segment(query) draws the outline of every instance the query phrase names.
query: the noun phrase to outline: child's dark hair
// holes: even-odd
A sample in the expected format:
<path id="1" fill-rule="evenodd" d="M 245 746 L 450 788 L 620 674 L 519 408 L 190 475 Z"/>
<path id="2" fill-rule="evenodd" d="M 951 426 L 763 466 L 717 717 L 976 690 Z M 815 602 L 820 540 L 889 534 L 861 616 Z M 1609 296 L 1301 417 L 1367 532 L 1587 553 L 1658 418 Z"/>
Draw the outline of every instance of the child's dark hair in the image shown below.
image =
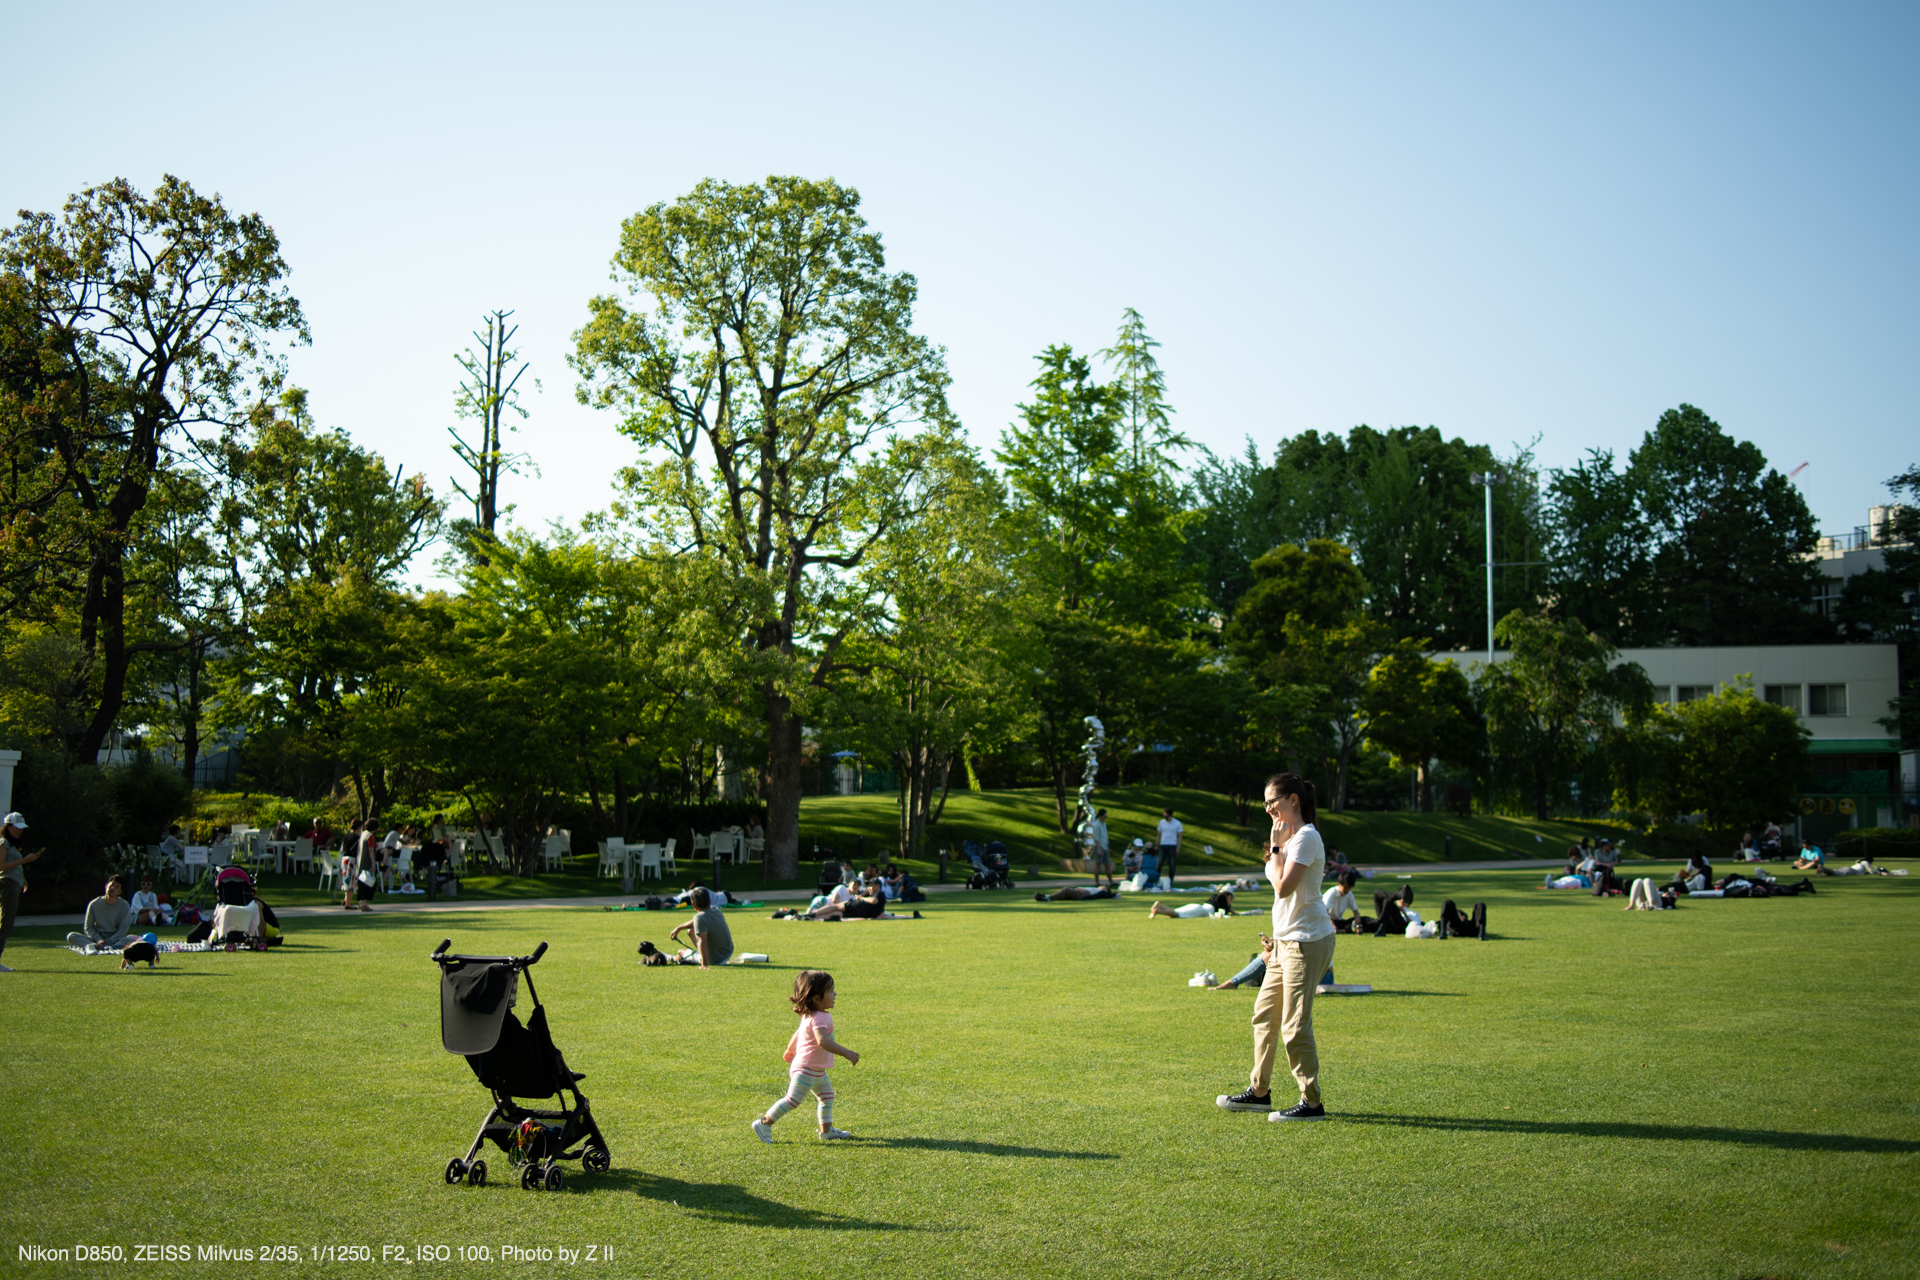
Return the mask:
<path id="1" fill-rule="evenodd" d="M 835 987 L 832 975 L 824 971 L 803 970 L 796 976 L 790 1001 L 796 1014 L 802 1015 L 821 1010 L 826 996 Z"/>
<path id="2" fill-rule="evenodd" d="M 1336 881 L 1340 888 L 1349 892 L 1354 888 L 1357 881 L 1357 873 L 1351 870 L 1347 870 L 1340 873 Z"/>
<path id="3" fill-rule="evenodd" d="M 1298 797 L 1303 823 L 1312 824 L 1316 821 L 1316 804 L 1314 783 L 1291 772 L 1273 774 L 1267 781 L 1266 786 L 1275 790 L 1279 797 Z"/>

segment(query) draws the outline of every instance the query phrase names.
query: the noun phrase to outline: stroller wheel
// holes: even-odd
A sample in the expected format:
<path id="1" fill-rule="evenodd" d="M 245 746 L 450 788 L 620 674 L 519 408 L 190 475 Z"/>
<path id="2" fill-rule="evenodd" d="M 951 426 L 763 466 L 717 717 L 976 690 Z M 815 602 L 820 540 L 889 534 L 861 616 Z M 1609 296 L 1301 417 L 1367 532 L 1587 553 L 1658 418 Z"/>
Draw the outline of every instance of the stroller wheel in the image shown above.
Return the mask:
<path id="1" fill-rule="evenodd" d="M 610 1154 L 605 1147 L 594 1145 L 588 1147 L 583 1154 L 582 1162 L 583 1168 L 586 1172 L 598 1174 L 607 1172 L 610 1167 Z"/>
<path id="2" fill-rule="evenodd" d="M 521 1185 L 523 1189 L 538 1190 L 542 1186 L 541 1175 L 541 1166 L 530 1163 L 523 1167 L 521 1175 Z"/>
<path id="3" fill-rule="evenodd" d="M 550 1162 L 547 1167 L 544 1181 L 546 1190 L 557 1191 L 564 1189 L 564 1175 L 558 1164 Z"/>
<path id="4" fill-rule="evenodd" d="M 458 1185 L 466 1174 L 466 1166 L 460 1158 L 456 1157 L 450 1160 L 447 1165 L 444 1174 L 446 1182 L 450 1185 Z"/>
<path id="5" fill-rule="evenodd" d="M 476 1160 L 467 1170 L 467 1184 L 474 1187 L 481 1187 L 486 1184 L 488 1168 L 485 1160 Z"/>

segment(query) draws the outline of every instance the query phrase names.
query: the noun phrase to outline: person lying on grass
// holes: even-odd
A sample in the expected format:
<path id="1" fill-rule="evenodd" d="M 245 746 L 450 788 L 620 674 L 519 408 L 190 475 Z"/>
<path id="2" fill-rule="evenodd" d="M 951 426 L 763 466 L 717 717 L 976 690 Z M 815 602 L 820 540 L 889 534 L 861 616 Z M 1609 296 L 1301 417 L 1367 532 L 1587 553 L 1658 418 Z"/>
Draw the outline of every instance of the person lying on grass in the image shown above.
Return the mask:
<path id="1" fill-rule="evenodd" d="M 1187 919 L 1211 917 L 1217 915 L 1231 915 L 1233 910 L 1233 893 L 1222 889 L 1201 902 L 1185 904 L 1177 908 L 1169 908 L 1157 901 L 1152 904 L 1149 911 L 1150 919 L 1159 916 Z"/>
<path id="2" fill-rule="evenodd" d="M 843 903 L 830 902 L 822 906 L 804 912 L 788 909 L 774 912 L 771 918 L 787 918 L 834 921 L 840 920 L 902 919 L 907 917 L 886 910 L 880 886 L 877 881 Z M 920 918 L 920 912 L 914 911 L 913 918 Z"/>
<path id="3" fill-rule="evenodd" d="M 1100 900 L 1111 899 L 1118 896 L 1113 888 L 1101 886 L 1090 888 L 1083 886 L 1068 886 L 1050 893 L 1038 892 L 1033 896 L 1037 902 Z"/>
<path id="4" fill-rule="evenodd" d="M 1876 875 L 1887 876 L 1893 874 L 1888 870 L 1875 865 L 1871 854 L 1863 854 L 1861 858 L 1850 866 L 1831 873 L 1837 876 L 1870 875 Z"/>

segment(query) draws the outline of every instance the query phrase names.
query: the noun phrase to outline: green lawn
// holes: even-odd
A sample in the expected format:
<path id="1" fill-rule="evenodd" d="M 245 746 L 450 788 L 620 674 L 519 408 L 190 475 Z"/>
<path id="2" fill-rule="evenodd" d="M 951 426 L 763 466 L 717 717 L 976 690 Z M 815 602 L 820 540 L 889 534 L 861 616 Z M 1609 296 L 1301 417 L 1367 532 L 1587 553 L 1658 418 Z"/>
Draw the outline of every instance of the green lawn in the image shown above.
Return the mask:
<path id="1" fill-rule="evenodd" d="M 107 1265 L 18 1262 L 18 1245 L 365 1246 L 614 1247 L 615 1261 L 586 1273 L 690 1278 L 816 1276 L 1378 1276 L 1920 1276 L 1920 932 L 1920 878 L 1823 880 L 1815 898 L 1691 902 L 1671 914 L 1622 913 L 1619 902 L 1536 889 L 1536 872 L 1415 873 L 1417 906 L 1487 900 L 1494 941 L 1341 940 L 1334 962 L 1341 981 L 1373 983 L 1374 996 L 1322 1000 L 1316 1010 L 1331 1123 L 1282 1127 L 1211 1105 L 1245 1078 L 1251 994 L 1188 989 L 1196 968 L 1229 973 L 1250 951 L 1262 920 L 1148 921 L 1141 902 L 1042 905 L 1008 894 L 935 896 L 924 920 L 836 925 L 733 918 L 739 944 L 773 955 L 769 968 L 641 970 L 633 961 L 638 938 L 664 942 L 666 918 L 576 909 L 299 919 L 278 953 L 168 957 L 160 971 L 129 974 L 58 948 L 51 930 L 18 930 L 6 953 L 5 1134 L 15 1169 L 0 1205 L 0 1252 L 7 1275 L 117 1275 Z M 432 946 L 447 935 L 466 951 L 552 949 L 534 975 L 613 1146 L 615 1170 L 552 1195 L 496 1185 L 447 1188 L 439 1175 L 485 1110 L 466 1064 L 440 1050 Z M 746 1122 L 782 1088 L 787 986 L 803 965 L 837 974 L 841 1039 L 867 1056 L 835 1071 L 839 1121 L 863 1141 L 822 1149 L 795 1115 L 762 1147 Z M 438 1274 L 553 1274 L 555 1264 L 429 1265 Z M 284 1274 L 373 1274 L 371 1265 L 301 1263 Z M 155 1266 L 157 1274 L 239 1275 L 232 1263 Z"/>

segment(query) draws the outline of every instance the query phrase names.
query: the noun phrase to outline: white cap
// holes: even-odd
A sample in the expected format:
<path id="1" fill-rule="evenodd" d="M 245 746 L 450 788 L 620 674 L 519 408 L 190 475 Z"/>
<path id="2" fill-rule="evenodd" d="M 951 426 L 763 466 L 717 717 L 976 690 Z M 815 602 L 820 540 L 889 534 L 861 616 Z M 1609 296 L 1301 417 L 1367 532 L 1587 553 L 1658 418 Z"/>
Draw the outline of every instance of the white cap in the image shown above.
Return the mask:
<path id="1" fill-rule="evenodd" d="M 13 826 L 23 830 L 27 829 L 28 823 L 21 813 L 15 811 L 7 814 L 4 819 L 4 824 Z"/>

